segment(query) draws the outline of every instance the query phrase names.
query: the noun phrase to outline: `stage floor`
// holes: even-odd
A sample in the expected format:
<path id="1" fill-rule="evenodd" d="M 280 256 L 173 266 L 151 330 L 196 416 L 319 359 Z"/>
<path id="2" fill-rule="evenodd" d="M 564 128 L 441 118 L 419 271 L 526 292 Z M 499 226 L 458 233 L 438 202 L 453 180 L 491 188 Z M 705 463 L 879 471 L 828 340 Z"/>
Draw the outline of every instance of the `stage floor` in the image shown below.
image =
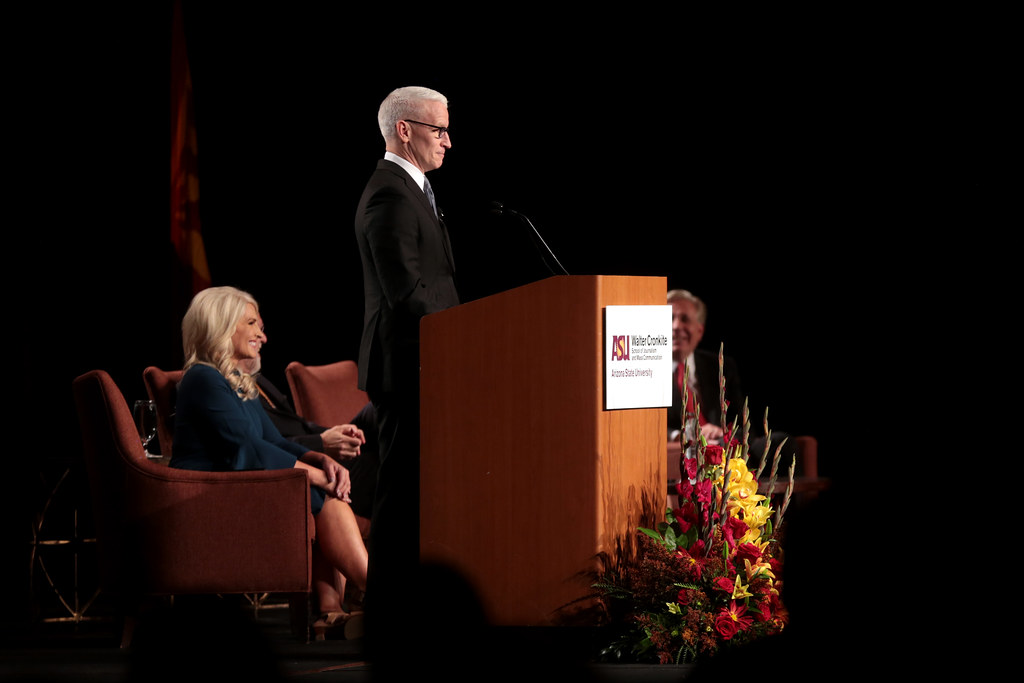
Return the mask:
<path id="1" fill-rule="evenodd" d="M 15 682 L 89 683 L 96 682 L 173 680 L 180 683 L 229 675 L 253 683 L 257 681 L 301 681 L 358 683 L 406 678 L 399 671 L 381 675 L 363 657 L 363 639 L 303 642 L 290 632 L 287 607 L 273 605 L 237 618 L 237 609 L 227 621 L 222 613 L 209 616 L 201 626 L 161 614 L 159 623 L 140 624 L 131 648 L 120 648 L 118 627 L 114 623 L 82 625 L 48 624 L 0 643 L 0 680 Z M 465 633 L 432 634 L 429 617 L 417 623 L 410 617 L 409 638 L 434 643 L 427 648 L 395 644 L 394 660 L 417 677 L 450 681 L 523 681 L 532 676 L 571 676 L 572 682 L 682 681 L 693 667 L 595 663 L 589 656 L 591 636 L 576 629 L 490 627 L 486 638 L 472 641 L 486 644 L 483 651 L 467 652 Z"/>

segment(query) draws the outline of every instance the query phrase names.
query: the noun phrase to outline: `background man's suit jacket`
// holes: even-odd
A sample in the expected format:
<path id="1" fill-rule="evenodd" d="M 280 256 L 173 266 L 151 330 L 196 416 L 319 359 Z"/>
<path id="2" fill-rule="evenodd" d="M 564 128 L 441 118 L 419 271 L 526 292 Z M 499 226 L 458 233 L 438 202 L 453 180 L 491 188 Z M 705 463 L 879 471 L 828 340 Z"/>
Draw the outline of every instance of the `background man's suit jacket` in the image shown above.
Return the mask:
<path id="1" fill-rule="evenodd" d="M 694 353 L 694 365 L 700 392 L 700 401 L 701 413 L 709 423 L 721 425 L 719 382 L 718 353 L 697 349 Z M 728 416 L 729 422 L 741 412 L 745 398 L 742 389 L 737 365 L 731 357 L 726 356 L 723 360 L 726 398 L 729 403 Z M 676 379 L 673 374 L 672 394 L 673 406 L 669 409 L 668 420 L 668 428 L 670 432 L 681 428 L 682 398 Z"/>

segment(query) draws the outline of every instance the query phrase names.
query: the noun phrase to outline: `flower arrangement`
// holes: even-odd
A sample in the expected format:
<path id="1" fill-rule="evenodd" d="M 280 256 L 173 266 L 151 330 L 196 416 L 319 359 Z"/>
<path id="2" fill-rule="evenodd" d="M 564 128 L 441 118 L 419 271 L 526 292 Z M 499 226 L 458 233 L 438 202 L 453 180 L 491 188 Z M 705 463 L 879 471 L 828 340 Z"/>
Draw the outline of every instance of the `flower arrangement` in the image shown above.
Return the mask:
<path id="1" fill-rule="evenodd" d="M 756 472 L 748 470 L 749 419 L 744 405 L 740 434 L 735 425 L 722 425 L 726 435 L 723 445 L 709 444 L 696 427 L 700 413 L 683 415 L 685 428 L 680 435 L 680 469 L 684 479 L 676 486 L 680 507 L 666 510 L 666 518 L 653 529 L 641 527 L 636 557 L 606 575 L 594 587 L 603 590 L 608 611 L 619 626 L 619 636 L 600 653 L 603 660 L 672 663 L 689 663 L 782 631 L 788 620 L 781 598 L 781 549 L 777 533 L 792 493 L 795 459 L 789 470 L 789 483 L 780 506 L 773 508 L 771 497 L 758 493 L 758 480 L 769 457 L 767 444 Z M 720 348 L 719 361 L 721 414 L 724 423 L 728 405 L 724 390 L 723 356 Z M 774 491 L 782 443 L 776 449 L 767 491 Z M 683 406 L 687 404 L 688 387 L 683 386 Z"/>

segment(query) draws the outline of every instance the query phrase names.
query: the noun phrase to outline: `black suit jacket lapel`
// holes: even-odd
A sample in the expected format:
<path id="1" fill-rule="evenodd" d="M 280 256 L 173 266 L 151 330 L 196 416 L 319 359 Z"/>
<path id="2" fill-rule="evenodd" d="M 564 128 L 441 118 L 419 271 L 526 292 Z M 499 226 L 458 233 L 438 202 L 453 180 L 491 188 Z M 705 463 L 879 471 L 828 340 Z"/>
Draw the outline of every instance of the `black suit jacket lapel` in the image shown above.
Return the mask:
<path id="1" fill-rule="evenodd" d="M 439 209 L 439 213 L 437 222 L 440 230 L 445 251 L 449 264 L 453 273 L 455 272 L 454 258 L 448 232 L 446 225 L 443 219 L 443 215 Z"/>
<path id="2" fill-rule="evenodd" d="M 432 222 L 439 231 L 447 260 L 454 274 L 455 266 L 453 253 L 447 228 L 443 219 L 443 213 L 439 207 L 436 215 L 424 191 L 415 183 L 410 175 L 396 163 L 385 160 L 379 160 L 379 168 L 390 170 L 401 178 L 407 190 L 415 199 L 427 215 L 432 218 Z"/>
<path id="3" fill-rule="evenodd" d="M 719 374 L 717 356 L 698 349 L 695 353 L 695 369 L 700 390 L 702 409 L 707 420 L 715 425 L 721 422 Z"/>
<path id="4" fill-rule="evenodd" d="M 275 408 L 288 409 L 292 409 L 287 399 L 274 385 L 264 378 L 262 374 L 256 375 L 256 380 L 259 387 L 273 404 Z"/>

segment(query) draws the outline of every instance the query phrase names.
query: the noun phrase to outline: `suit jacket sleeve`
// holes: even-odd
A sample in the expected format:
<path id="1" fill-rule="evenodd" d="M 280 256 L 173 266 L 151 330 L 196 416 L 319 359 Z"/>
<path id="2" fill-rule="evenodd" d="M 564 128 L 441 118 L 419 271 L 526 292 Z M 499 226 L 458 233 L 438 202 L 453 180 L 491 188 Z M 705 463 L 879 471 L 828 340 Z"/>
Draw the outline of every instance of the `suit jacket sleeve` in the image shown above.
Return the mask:
<path id="1" fill-rule="evenodd" d="M 421 253 L 425 241 L 421 229 L 424 213 L 424 208 L 410 200 L 408 189 L 384 184 L 368 197 L 363 215 L 366 239 L 385 299 L 397 318 L 417 323 L 422 316 L 448 307 L 453 302 L 437 300 L 436 294 L 440 291 L 431 281 L 436 274 Z M 437 231 L 440 236 L 440 227 L 434 222 Z"/>
<path id="2" fill-rule="evenodd" d="M 321 436 L 317 434 L 309 434 L 305 435 L 288 436 L 287 439 L 302 446 L 305 450 L 310 451 L 323 452 L 323 441 Z"/>

